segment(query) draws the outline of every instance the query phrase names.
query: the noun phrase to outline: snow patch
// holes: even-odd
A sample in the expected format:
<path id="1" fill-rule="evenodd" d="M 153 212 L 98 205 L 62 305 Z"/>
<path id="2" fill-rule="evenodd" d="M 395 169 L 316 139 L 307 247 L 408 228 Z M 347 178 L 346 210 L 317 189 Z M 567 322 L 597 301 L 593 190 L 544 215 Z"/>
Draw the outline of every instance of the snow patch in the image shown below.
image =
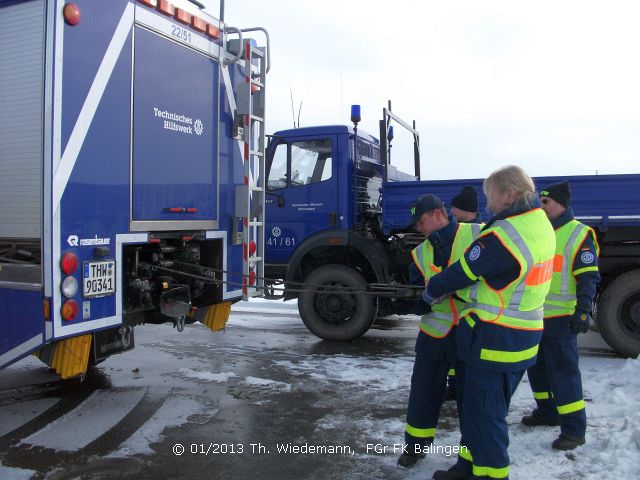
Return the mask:
<path id="1" fill-rule="evenodd" d="M 273 380 L 249 376 L 244 379 L 244 383 L 250 385 L 265 386 L 270 387 L 276 390 L 280 391 L 287 392 L 291 391 L 291 384 Z"/>
<path id="2" fill-rule="evenodd" d="M 8 467 L 0 463 L 0 478 L 4 480 L 28 480 L 32 478 L 37 472 L 32 470 L 21 469 Z"/>
<path id="3" fill-rule="evenodd" d="M 110 453 L 107 457 L 129 457 L 136 454 L 147 455 L 152 455 L 156 453 L 149 445 L 159 442 L 164 438 L 162 434 L 165 429 L 180 426 L 186 423 L 191 415 L 206 414 L 209 416 L 214 416 L 218 410 L 212 410 L 202 403 L 190 398 L 175 396 L 167 399 L 151 418 L 115 451 Z"/>
<path id="4" fill-rule="evenodd" d="M 135 407 L 145 394 L 146 389 L 140 388 L 127 390 L 99 390 L 93 393 L 76 408 L 70 412 L 50 423 L 37 432 L 22 440 L 22 443 L 40 446 L 57 450 L 76 451 L 86 446 L 111 429 L 127 415 Z M 90 429 L 87 423 L 87 419 L 91 419 Z M 94 412 L 102 412 L 95 416 Z"/>
<path id="5" fill-rule="evenodd" d="M 295 372 L 308 375 L 312 380 L 332 383 L 336 381 L 343 382 L 371 390 L 382 391 L 393 391 L 406 388 L 410 383 L 410 379 L 413 367 L 413 357 L 377 357 L 323 356 L 313 355 L 302 361 L 276 361 L 275 364 Z"/>
<path id="6" fill-rule="evenodd" d="M 237 377 L 236 373 L 230 372 L 223 372 L 214 374 L 209 372 L 196 371 L 188 368 L 182 368 L 178 371 L 182 374 L 187 377 L 211 382 L 215 382 L 220 383 L 227 382 L 230 378 Z"/>

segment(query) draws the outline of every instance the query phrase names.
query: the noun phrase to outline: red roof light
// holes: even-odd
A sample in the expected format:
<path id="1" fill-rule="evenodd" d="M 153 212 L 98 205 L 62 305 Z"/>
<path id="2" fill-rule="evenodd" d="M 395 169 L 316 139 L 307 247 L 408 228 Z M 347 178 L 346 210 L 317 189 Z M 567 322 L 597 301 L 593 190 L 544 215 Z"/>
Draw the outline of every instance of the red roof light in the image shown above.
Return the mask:
<path id="1" fill-rule="evenodd" d="M 175 11 L 175 7 L 167 0 L 158 0 L 157 6 L 157 10 L 162 13 L 169 16 L 173 16 Z"/>
<path id="2" fill-rule="evenodd" d="M 220 29 L 212 24 L 208 24 L 207 27 L 207 35 L 215 39 L 220 39 Z"/>
<path id="3" fill-rule="evenodd" d="M 68 3 L 64 5 L 63 15 L 65 20 L 67 24 L 73 26 L 77 25 L 80 21 L 81 15 L 80 11 L 78 7 L 75 3 Z"/>

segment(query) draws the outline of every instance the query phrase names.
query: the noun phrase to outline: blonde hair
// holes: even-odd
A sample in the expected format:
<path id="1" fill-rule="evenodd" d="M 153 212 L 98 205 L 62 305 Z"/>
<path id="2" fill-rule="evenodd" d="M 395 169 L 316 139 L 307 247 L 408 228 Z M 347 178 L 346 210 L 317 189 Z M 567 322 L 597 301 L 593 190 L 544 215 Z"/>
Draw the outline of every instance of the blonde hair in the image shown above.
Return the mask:
<path id="1" fill-rule="evenodd" d="M 485 179 L 483 186 L 483 191 L 488 198 L 492 192 L 506 193 L 512 191 L 515 195 L 515 202 L 522 200 L 529 202 L 537 197 L 535 191 L 535 186 L 533 181 L 529 175 L 520 167 L 515 165 L 509 165 L 495 171 Z"/>

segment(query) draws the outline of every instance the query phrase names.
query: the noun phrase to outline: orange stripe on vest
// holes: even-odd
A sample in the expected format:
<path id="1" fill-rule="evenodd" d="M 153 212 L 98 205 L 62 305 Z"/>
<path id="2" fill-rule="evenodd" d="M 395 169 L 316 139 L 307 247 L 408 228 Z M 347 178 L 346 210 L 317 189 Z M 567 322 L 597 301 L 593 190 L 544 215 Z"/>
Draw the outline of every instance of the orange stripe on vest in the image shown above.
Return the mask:
<path id="1" fill-rule="evenodd" d="M 528 286 L 535 286 L 543 284 L 551 280 L 555 263 L 555 257 L 554 260 L 550 260 L 545 262 L 534 265 L 533 267 L 527 275 L 525 284 Z"/>
<path id="2" fill-rule="evenodd" d="M 553 261 L 553 271 L 558 273 L 562 271 L 563 262 L 564 258 L 563 255 L 555 255 Z"/>

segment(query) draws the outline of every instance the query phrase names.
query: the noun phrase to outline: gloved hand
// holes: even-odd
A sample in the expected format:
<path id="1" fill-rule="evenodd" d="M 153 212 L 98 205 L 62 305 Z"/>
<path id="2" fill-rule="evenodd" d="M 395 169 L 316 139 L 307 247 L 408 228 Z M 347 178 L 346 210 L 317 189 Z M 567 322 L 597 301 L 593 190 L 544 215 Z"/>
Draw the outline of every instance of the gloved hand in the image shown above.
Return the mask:
<path id="1" fill-rule="evenodd" d="M 584 309 L 577 308 L 573 314 L 570 321 L 570 327 L 573 334 L 584 333 L 588 331 L 591 319 L 591 315 L 589 311 Z"/>
<path id="2" fill-rule="evenodd" d="M 428 304 L 431 305 L 439 300 L 438 298 L 435 298 L 430 295 L 428 291 L 428 286 L 423 290 L 422 295 L 423 301 Z"/>

